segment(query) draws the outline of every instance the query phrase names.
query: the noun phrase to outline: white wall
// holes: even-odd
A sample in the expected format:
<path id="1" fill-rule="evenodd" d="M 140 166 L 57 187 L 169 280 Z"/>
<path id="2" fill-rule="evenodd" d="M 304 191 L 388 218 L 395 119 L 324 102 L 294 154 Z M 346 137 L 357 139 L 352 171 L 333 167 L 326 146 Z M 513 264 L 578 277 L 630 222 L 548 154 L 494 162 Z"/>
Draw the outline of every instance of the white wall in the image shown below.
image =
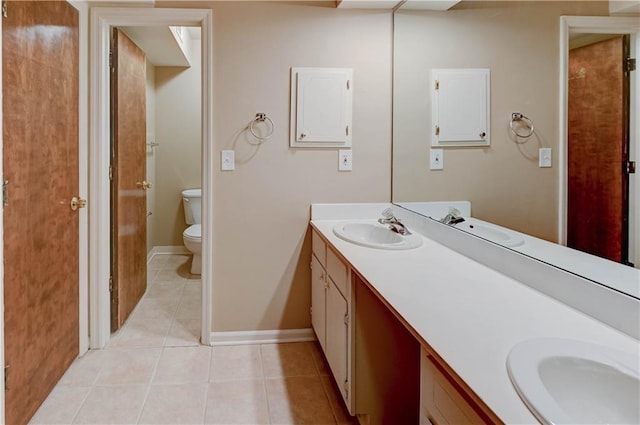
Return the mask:
<path id="1" fill-rule="evenodd" d="M 153 213 L 155 222 L 153 246 L 183 246 L 182 233 L 186 227 L 182 205 L 181 190 L 201 187 L 201 64 L 200 40 L 188 40 L 187 44 L 192 67 L 155 67 L 155 141 L 160 144 L 155 149 L 155 171 L 154 188 L 150 191 L 155 192 L 155 203 Z"/>
<path id="2" fill-rule="evenodd" d="M 219 164 L 220 149 L 234 149 L 236 153 L 236 170 L 232 172 L 215 171 L 214 244 L 213 331 L 310 328 L 310 235 L 308 227 L 310 204 L 316 202 L 388 202 L 390 198 L 391 122 L 391 59 L 392 11 L 345 10 L 306 4 L 286 4 L 282 2 L 211 2 L 214 18 L 214 102 L 215 163 Z M 348 67 L 354 69 L 353 172 L 338 172 L 338 155 L 335 149 L 290 149 L 289 142 L 290 67 Z M 265 112 L 276 126 L 273 137 L 259 146 L 249 144 L 245 128 L 257 112 Z"/>

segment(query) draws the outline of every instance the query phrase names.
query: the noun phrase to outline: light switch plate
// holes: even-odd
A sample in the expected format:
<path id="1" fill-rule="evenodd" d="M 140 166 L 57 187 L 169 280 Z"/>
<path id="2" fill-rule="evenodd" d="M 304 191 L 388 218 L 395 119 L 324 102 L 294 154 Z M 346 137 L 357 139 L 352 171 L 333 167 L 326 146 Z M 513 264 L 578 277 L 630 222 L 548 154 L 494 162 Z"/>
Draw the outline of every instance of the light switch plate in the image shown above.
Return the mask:
<path id="1" fill-rule="evenodd" d="M 547 168 L 552 166 L 552 149 L 550 148 L 540 148 L 539 151 L 539 167 L 542 168 Z"/>
<path id="2" fill-rule="evenodd" d="M 339 150 L 339 171 L 351 171 L 352 169 L 352 150 Z"/>
<path id="3" fill-rule="evenodd" d="M 230 171 L 235 170 L 235 151 L 233 150 L 225 150 L 221 151 L 221 170 L 224 171 Z"/>
<path id="4" fill-rule="evenodd" d="M 430 152 L 430 170 L 442 170 L 443 168 L 443 149 L 431 149 Z"/>

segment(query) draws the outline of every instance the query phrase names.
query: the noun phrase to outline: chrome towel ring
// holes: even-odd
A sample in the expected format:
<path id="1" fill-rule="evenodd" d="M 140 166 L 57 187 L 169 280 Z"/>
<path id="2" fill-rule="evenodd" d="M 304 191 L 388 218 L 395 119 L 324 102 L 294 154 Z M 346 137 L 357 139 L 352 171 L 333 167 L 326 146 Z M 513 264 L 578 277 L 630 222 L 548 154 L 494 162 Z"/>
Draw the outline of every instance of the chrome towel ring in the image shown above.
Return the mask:
<path id="1" fill-rule="evenodd" d="M 252 135 L 257 139 L 261 141 L 268 139 L 273 135 L 274 129 L 274 124 L 272 120 L 264 113 L 257 113 L 255 117 L 251 122 L 249 126 L 249 129 Z M 255 125 L 262 122 L 268 122 L 268 134 L 264 136 L 261 136 L 256 133 Z"/>
<path id="2" fill-rule="evenodd" d="M 510 129 L 514 136 L 521 138 L 528 138 L 533 135 L 534 131 L 534 125 L 532 120 L 520 113 L 515 112 L 511 114 L 511 119 L 509 125 Z M 518 132 L 518 128 L 522 128 L 523 127 L 528 127 L 528 130 L 524 133 Z M 517 125 L 519 126 L 514 126 L 514 122 L 523 121 L 524 125 L 523 126 Z"/>

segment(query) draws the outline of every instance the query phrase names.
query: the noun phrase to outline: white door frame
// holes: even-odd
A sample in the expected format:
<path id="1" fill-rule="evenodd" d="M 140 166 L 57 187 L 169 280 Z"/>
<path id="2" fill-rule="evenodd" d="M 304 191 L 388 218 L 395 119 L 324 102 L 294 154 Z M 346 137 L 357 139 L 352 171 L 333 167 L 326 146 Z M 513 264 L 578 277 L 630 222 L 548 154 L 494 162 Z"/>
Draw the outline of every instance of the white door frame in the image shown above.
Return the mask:
<path id="1" fill-rule="evenodd" d="M 601 17 L 579 16 L 561 16 L 560 21 L 560 65 L 559 82 L 560 94 L 559 117 L 559 202 L 558 225 L 558 242 L 565 246 L 567 242 L 568 185 L 568 130 L 567 126 L 568 114 L 568 64 L 569 36 L 570 32 L 602 34 L 629 34 L 636 39 L 634 57 L 640 57 L 640 26 L 636 17 Z M 631 104 L 630 117 L 632 121 L 630 131 L 630 142 L 633 152 L 635 148 L 637 162 L 640 149 L 640 126 L 637 119 L 634 121 L 640 109 L 640 91 L 637 86 L 637 75 L 636 78 L 636 88 L 631 87 Z M 636 262 L 640 262 L 640 229 L 636 221 L 636 231 L 634 237 Z M 637 206 L 640 202 L 640 184 L 635 184 L 635 192 L 629 196 L 634 199 Z"/>
<path id="2" fill-rule="evenodd" d="M 110 187 L 109 174 L 110 152 L 110 80 L 109 63 L 110 31 L 113 26 L 200 26 L 202 40 L 201 105 L 202 127 L 201 132 L 202 184 L 202 304 L 201 343 L 211 345 L 211 297 L 213 278 L 212 270 L 213 248 L 212 232 L 213 226 L 213 113 L 213 27 L 212 10 L 145 8 L 91 8 L 90 40 L 90 97 L 92 105 L 90 119 L 90 175 L 89 244 L 89 315 L 90 347 L 95 349 L 104 347 L 110 339 L 110 300 L 109 285 L 110 263 Z"/>

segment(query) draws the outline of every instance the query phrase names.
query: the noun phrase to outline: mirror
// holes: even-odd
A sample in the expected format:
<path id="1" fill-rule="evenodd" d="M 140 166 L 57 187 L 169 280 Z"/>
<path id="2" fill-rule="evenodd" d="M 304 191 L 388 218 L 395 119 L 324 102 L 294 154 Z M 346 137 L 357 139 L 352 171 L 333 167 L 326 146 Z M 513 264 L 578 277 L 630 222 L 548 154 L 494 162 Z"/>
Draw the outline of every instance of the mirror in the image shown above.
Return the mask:
<path id="1" fill-rule="evenodd" d="M 394 12 L 393 175 L 392 199 L 395 204 L 417 211 L 415 203 L 433 202 L 470 201 L 471 216 L 487 227 L 495 224 L 500 229 L 534 237 L 541 243 L 535 251 L 526 243 L 511 248 L 640 299 L 640 270 L 564 247 L 572 237 L 566 230 L 580 211 L 571 211 L 571 188 L 567 174 L 568 163 L 567 136 L 571 130 L 566 122 L 570 72 L 567 59 L 570 39 L 586 34 L 630 34 L 631 52 L 640 50 L 640 18 L 589 19 L 585 16 L 608 16 L 609 2 L 571 1 L 504 2 L 464 1 L 447 11 L 431 11 L 400 8 Z M 431 117 L 431 69 L 486 68 L 491 70 L 490 107 L 491 141 L 488 147 L 444 147 L 442 155 L 443 170 L 430 170 L 430 150 L 435 127 Z M 631 174 L 629 180 L 630 203 L 629 226 L 628 260 L 640 266 L 640 225 L 634 220 L 638 214 L 639 187 Z M 513 112 L 529 117 L 535 130 L 529 138 L 514 136 L 509 127 Z M 630 154 L 634 157 L 640 143 L 638 123 L 632 121 Z M 631 119 L 637 118 L 638 88 L 631 80 Z M 551 167 L 540 168 L 540 148 L 551 148 Z M 608 226 L 592 226 L 591 233 L 602 236 L 608 231 Z M 600 110 L 593 120 L 605 120 L 606 113 Z M 612 161 L 598 155 L 597 160 Z M 573 215 L 566 219 L 569 210 Z"/>

